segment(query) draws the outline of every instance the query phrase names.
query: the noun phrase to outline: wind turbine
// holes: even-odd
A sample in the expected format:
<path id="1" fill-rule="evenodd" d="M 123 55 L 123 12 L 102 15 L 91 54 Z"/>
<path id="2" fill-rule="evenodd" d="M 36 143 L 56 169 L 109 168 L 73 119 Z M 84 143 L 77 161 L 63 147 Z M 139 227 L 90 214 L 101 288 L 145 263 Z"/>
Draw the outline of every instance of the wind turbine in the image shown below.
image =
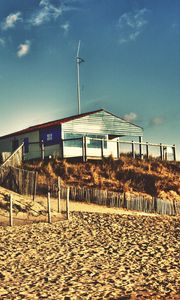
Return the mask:
<path id="1" fill-rule="evenodd" d="M 79 57 L 80 47 L 81 41 L 79 40 L 77 51 L 76 59 L 77 71 L 77 92 L 78 108 L 78 114 L 81 114 L 81 102 L 80 87 L 80 64 L 85 61 L 83 59 Z"/>

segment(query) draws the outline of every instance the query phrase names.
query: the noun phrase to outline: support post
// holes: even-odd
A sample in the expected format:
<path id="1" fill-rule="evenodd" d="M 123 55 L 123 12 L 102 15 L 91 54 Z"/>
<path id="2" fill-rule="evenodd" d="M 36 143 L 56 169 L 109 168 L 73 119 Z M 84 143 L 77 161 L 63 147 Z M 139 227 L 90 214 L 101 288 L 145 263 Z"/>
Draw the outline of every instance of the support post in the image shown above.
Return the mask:
<path id="1" fill-rule="evenodd" d="M 69 195 L 70 189 L 71 188 L 67 187 L 67 193 L 66 204 L 66 208 L 67 220 L 69 220 Z"/>
<path id="2" fill-rule="evenodd" d="M 48 210 L 48 223 L 51 223 L 51 203 L 50 196 L 50 192 L 48 192 L 47 202 Z"/>
<path id="3" fill-rule="evenodd" d="M 161 142 L 160 145 L 160 159 L 163 160 L 163 146 Z"/>
<path id="4" fill-rule="evenodd" d="M 9 217 L 9 224 L 12 228 L 13 224 L 13 198 L 11 194 L 9 199 L 10 201 L 10 209 L 9 214 L 10 212 Z"/>
<path id="5" fill-rule="evenodd" d="M 172 149 L 173 151 L 173 158 L 175 162 L 176 160 L 176 145 L 174 144 Z"/>
<path id="6" fill-rule="evenodd" d="M 84 137 L 84 157 L 85 163 L 87 160 L 87 139 L 85 135 Z"/>
<path id="7" fill-rule="evenodd" d="M 22 147 L 22 162 L 24 162 L 25 158 L 25 146 L 23 142 Z"/>
<path id="8" fill-rule="evenodd" d="M 120 156 L 120 143 L 121 142 L 117 141 L 117 156 L 118 160 Z"/>
<path id="9" fill-rule="evenodd" d="M 60 142 L 61 154 L 63 160 L 64 158 L 64 141 L 62 138 Z"/>
<path id="10" fill-rule="evenodd" d="M 42 139 L 41 144 L 41 159 L 44 160 L 45 154 L 44 142 Z"/>
<path id="11" fill-rule="evenodd" d="M 104 148 L 104 142 L 102 138 L 101 143 L 101 156 L 102 160 L 104 156 L 104 150 L 103 152 Z"/>
<path id="12" fill-rule="evenodd" d="M 85 162 L 85 148 L 84 139 L 84 135 L 82 138 L 82 161 Z"/>
<path id="13" fill-rule="evenodd" d="M 139 151 L 140 159 L 143 159 L 142 146 L 142 136 L 139 136 Z"/>
<path id="14" fill-rule="evenodd" d="M 146 143 L 146 152 L 147 160 L 149 157 L 149 145 L 147 141 Z"/>
<path id="15" fill-rule="evenodd" d="M 60 178 L 58 175 L 58 213 L 62 212 L 61 211 L 61 202 L 60 204 L 61 200 L 61 196 L 60 193 L 61 185 Z"/>
<path id="16" fill-rule="evenodd" d="M 163 148 L 163 159 L 167 161 L 168 159 L 167 147 L 165 145 Z"/>
<path id="17" fill-rule="evenodd" d="M 34 176 L 33 189 L 33 202 L 35 199 L 36 193 L 37 179 L 37 174 L 38 174 L 36 170 Z"/>
<path id="18" fill-rule="evenodd" d="M 134 141 L 132 141 L 132 158 L 135 158 L 135 150 Z"/>

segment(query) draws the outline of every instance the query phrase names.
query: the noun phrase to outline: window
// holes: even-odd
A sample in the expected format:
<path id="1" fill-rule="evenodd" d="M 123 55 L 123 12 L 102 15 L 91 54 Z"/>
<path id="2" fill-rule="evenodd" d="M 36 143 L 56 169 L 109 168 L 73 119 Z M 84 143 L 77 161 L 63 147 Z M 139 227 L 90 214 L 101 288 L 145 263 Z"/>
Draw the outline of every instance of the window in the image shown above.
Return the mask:
<path id="1" fill-rule="evenodd" d="M 103 139 L 103 148 L 106 149 L 107 149 L 107 136 L 101 135 L 89 135 L 87 136 L 91 139 L 88 142 L 88 148 L 101 148 L 101 142 Z"/>
<path id="2" fill-rule="evenodd" d="M 106 149 L 107 149 L 107 136 L 103 135 L 94 135 L 88 134 L 87 137 L 87 147 L 90 148 L 101 148 L 101 140 L 103 140 L 103 148 Z M 65 141 L 64 144 L 67 147 L 82 147 L 82 140 L 83 134 L 77 134 L 69 133 L 65 132 L 64 135 L 64 139 L 70 139 L 69 141 Z"/>
<path id="3" fill-rule="evenodd" d="M 53 137 L 52 138 L 52 133 L 48 133 L 47 136 L 47 141 L 52 141 Z"/>
<path id="4" fill-rule="evenodd" d="M 65 139 L 70 139 L 68 142 L 68 140 L 64 142 L 64 146 L 67 147 L 80 147 L 81 149 L 82 145 L 82 139 L 83 135 L 81 134 L 65 133 L 64 134 L 64 139 L 67 140 Z"/>

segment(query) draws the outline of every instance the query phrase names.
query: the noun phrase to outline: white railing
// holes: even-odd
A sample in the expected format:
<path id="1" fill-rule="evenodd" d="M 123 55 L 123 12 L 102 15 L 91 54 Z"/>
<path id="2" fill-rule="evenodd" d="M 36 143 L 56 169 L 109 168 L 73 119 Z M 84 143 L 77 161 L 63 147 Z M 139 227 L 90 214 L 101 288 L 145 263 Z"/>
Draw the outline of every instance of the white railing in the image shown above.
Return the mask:
<path id="1" fill-rule="evenodd" d="M 176 146 L 174 145 L 143 142 L 131 141 L 118 140 L 114 141 L 95 138 L 85 137 L 76 139 L 66 139 L 62 140 L 62 154 L 63 152 L 62 158 L 75 157 L 82 157 L 85 162 L 89 158 L 100 158 L 107 157 L 111 155 L 115 158 L 119 158 L 122 153 L 130 154 L 133 158 L 138 157 L 142 159 L 152 157 L 156 157 L 162 160 L 172 160 L 176 161 Z M 97 143 L 97 145 L 93 147 L 93 143 Z"/>

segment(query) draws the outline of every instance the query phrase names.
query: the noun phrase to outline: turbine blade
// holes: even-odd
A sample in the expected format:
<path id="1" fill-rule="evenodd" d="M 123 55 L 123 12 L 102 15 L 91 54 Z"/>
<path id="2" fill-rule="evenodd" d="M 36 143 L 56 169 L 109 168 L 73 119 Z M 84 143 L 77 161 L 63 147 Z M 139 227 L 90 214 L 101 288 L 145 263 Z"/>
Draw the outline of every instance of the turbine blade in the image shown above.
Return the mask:
<path id="1" fill-rule="evenodd" d="M 79 40 L 77 52 L 77 56 L 75 57 L 79 57 L 80 47 L 81 41 Z"/>

